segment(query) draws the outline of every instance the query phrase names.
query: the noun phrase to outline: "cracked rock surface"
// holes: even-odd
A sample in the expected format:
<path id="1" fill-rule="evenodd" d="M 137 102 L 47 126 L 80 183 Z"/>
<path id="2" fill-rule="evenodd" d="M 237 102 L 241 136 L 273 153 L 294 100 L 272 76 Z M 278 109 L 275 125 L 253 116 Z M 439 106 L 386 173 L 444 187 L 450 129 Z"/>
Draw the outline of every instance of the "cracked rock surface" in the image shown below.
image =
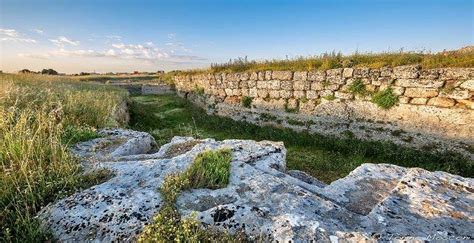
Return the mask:
<path id="1" fill-rule="evenodd" d="M 351 241 L 368 240 L 379 240 L 386 241 L 405 236 L 414 237 L 418 240 L 451 239 L 469 240 L 474 238 L 474 180 L 442 172 L 430 172 L 417 168 L 410 169 L 386 164 L 363 164 L 345 177 L 327 185 L 300 171 L 287 171 L 285 162 L 286 150 L 282 142 L 239 140 L 216 141 L 212 139 L 197 140 L 189 137 L 174 137 L 170 143 L 163 146 L 155 153 L 151 153 L 154 145 L 154 139 L 146 133 L 118 129 L 101 131 L 103 137 L 76 145 L 72 151 L 83 159 L 83 164 L 94 163 L 94 168 L 108 168 L 114 172 L 115 176 L 103 183 L 77 193 L 48 206 L 40 212 L 39 217 L 44 227 L 50 228 L 60 242 L 87 241 L 102 242 L 135 240 L 143 228 L 159 210 L 162 202 L 158 189 L 167 175 L 183 171 L 190 165 L 197 154 L 208 149 L 231 148 L 232 154 L 230 184 L 225 188 L 215 190 L 197 189 L 183 192 L 177 202 L 177 207 L 184 218 L 194 212 L 205 227 L 213 227 L 231 232 L 244 231 L 250 237 L 266 237 L 280 241 L 305 242 L 311 240 L 324 241 L 347 240 Z"/>

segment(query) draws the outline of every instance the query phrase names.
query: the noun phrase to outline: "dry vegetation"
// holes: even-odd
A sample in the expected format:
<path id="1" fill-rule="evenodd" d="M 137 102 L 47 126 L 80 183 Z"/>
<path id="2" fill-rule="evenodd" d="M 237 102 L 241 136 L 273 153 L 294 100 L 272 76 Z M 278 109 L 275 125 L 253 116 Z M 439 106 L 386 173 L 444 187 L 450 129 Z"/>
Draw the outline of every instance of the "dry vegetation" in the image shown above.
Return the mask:
<path id="1" fill-rule="evenodd" d="M 276 70 L 304 71 L 319 70 L 323 70 L 346 67 L 368 67 L 372 68 L 391 67 L 403 65 L 419 64 L 424 68 L 453 67 L 474 67 L 474 50 L 470 49 L 465 49 L 468 51 L 455 51 L 432 54 L 420 52 L 405 52 L 367 53 L 362 54 L 360 53 L 344 56 L 340 53 L 326 53 L 319 56 L 301 57 L 292 59 L 280 60 L 248 61 L 247 58 L 238 58 L 222 64 L 212 64 L 210 69 L 203 69 L 191 70 L 184 72 L 189 74 L 198 73 L 209 72 L 213 73 L 218 72 L 232 72 L 253 71 Z"/>
<path id="2" fill-rule="evenodd" d="M 107 176 L 105 172 L 101 171 L 96 174 L 84 176 L 77 160 L 68 152 L 68 144 L 92 138 L 97 136 L 95 130 L 102 127 L 119 125 L 112 117 L 115 107 L 124 99 L 126 94 L 122 91 L 101 86 L 81 83 L 61 77 L 34 75 L 17 75 L 1 74 L 0 79 L 0 229 L 0 242 L 20 242 L 45 241 L 51 239 L 51 235 L 40 227 L 35 215 L 45 205 L 79 189 L 88 187 Z"/>

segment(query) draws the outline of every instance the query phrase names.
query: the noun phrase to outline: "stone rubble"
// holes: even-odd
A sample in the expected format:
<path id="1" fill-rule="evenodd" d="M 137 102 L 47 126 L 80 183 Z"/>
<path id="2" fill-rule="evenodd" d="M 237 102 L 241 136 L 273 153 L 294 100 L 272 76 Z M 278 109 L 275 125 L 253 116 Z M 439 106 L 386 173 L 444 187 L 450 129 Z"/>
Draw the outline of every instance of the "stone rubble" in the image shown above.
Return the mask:
<path id="1" fill-rule="evenodd" d="M 208 149 L 228 148 L 232 149 L 232 160 L 230 182 L 226 188 L 214 190 L 206 189 L 196 189 L 182 193 L 177 202 L 177 206 L 183 218 L 197 213 L 197 218 L 203 225 L 232 232 L 243 231 L 250 237 L 272 239 L 281 242 L 334 241 L 386 241 L 411 237 L 416 240 L 450 239 L 473 240 L 474 233 L 474 180 L 442 172 L 430 172 L 417 168 L 412 169 L 386 164 L 363 164 L 345 177 L 327 185 L 302 172 L 287 170 L 285 160 L 286 150 L 282 142 L 239 140 L 216 141 L 212 139 L 197 140 L 189 137 L 176 137 L 153 154 L 154 139 L 145 133 L 119 129 L 101 131 L 104 137 L 81 143 L 74 147 L 74 152 L 83 159 L 83 163 L 113 170 L 114 177 L 103 183 L 74 194 L 42 209 L 38 216 L 44 227 L 51 229 L 60 242 L 84 242 L 134 241 L 144 227 L 158 211 L 163 202 L 157 190 L 167 175 L 185 170 L 190 165 L 197 154 Z"/>

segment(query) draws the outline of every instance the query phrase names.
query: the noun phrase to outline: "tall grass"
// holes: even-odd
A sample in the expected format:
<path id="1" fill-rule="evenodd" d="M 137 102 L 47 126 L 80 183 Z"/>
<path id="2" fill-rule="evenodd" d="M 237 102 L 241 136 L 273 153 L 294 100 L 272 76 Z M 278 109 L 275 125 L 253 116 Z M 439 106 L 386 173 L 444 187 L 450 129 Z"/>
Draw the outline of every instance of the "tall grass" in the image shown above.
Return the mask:
<path id="1" fill-rule="evenodd" d="M 227 63 L 216 64 L 212 64 L 209 69 L 199 69 L 186 71 L 187 74 L 209 72 L 213 73 L 218 72 L 232 72 L 253 71 L 276 70 L 302 71 L 323 70 L 347 67 L 368 67 L 372 68 L 393 67 L 402 65 L 419 64 L 424 68 L 455 67 L 474 67 L 474 50 L 459 52 L 455 51 L 438 53 L 434 54 L 421 52 L 405 52 L 402 50 L 398 52 L 368 53 L 356 53 L 344 56 L 340 53 L 333 52 L 331 53 L 325 53 L 319 56 L 299 57 L 291 59 L 278 60 L 278 59 L 258 61 L 250 61 L 246 58 L 238 58 L 229 60 Z"/>
<path id="2" fill-rule="evenodd" d="M 69 142 L 81 140 L 76 137 L 89 138 L 83 134 L 93 136 L 96 128 L 119 125 L 112 119 L 112 115 L 118 103 L 125 97 L 125 93 L 96 85 L 83 84 L 58 77 L 34 75 L 6 75 L 0 75 L 0 231 L 0 241 L 13 242 L 30 242 L 45 241 L 51 239 L 51 235 L 40 227 L 35 215 L 43 206 L 80 188 L 90 185 L 90 181 L 96 178 L 83 176 L 78 162 L 68 151 Z"/>

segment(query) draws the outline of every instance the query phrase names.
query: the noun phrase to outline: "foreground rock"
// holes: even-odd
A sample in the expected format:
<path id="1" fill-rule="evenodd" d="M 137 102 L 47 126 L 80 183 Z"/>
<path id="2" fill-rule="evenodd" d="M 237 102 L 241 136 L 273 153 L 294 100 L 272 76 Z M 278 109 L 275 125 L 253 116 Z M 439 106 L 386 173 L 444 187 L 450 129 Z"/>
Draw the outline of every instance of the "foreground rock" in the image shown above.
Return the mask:
<path id="1" fill-rule="evenodd" d="M 211 139 L 197 140 L 192 138 L 176 137 L 169 144 L 162 146 L 158 152 L 150 153 L 154 140 L 145 133 L 122 130 L 108 130 L 103 132 L 106 137 L 80 144 L 74 149 L 75 153 L 83 157 L 85 162 L 114 171 L 115 176 L 106 182 L 75 194 L 43 209 L 39 216 L 44 226 L 50 228 L 60 241 L 133 241 L 162 205 L 162 200 L 157 190 L 167 175 L 182 171 L 191 164 L 195 156 L 206 149 L 231 148 L 233 152 L 230 183 L 228 187 L 216 190 L 200 189 L 184 192 L 176 204 L 184 217 L 196 211 L 197 217 L 206 226 L 234 232 L 243 231 L 251 237 L 264 237 L 281 241 L 336 240 L 391 240 L 402 237 L 414 237 L 418 240 L 451 239 L 469 240 L 474 238 L 474 180 L 441 172 L 430 172 L 420 169 L 410 169 L 384 164 L 363 164 L 346 177 L 327 186 L 302 172 L 286 170 L 285 161 L 286 150 L 281 142 L 238 140 L 215 141 Z"/>

